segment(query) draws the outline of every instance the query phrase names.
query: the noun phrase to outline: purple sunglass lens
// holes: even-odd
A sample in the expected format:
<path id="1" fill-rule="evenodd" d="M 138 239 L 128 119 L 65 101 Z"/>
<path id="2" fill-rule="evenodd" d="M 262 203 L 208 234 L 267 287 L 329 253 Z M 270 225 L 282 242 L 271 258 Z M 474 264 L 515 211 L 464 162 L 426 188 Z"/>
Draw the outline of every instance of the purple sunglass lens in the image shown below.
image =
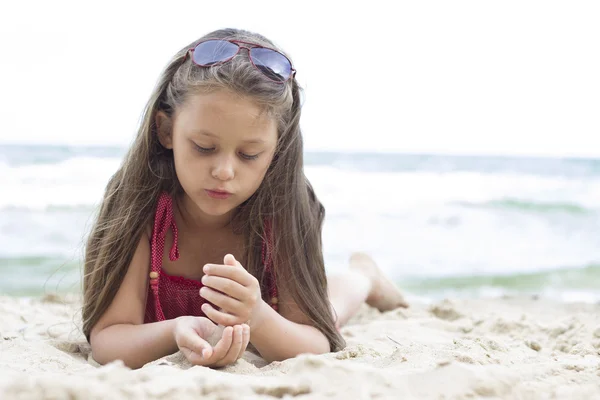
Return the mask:
<path id="1" fill-rule="evenodd" d="M 219 40 L 208 40 L 197 45 L 193 52 L 193 61 L 197 64 L 203 66 L 210 66 L 227 60 L 233 57 L 238 52 L 239 48 L 238 46 L 227 41 Z"/>
<path id="2" fill-rule="evenodd" d="M 250 55 L 256 67 L 262 71 L 266 76 L 275 81 L 283 82 L 290 78 L 292 66 L 289 60 L 282 54 L 270 49 L 265 48 L 255 47 L 250 50 Z"/>

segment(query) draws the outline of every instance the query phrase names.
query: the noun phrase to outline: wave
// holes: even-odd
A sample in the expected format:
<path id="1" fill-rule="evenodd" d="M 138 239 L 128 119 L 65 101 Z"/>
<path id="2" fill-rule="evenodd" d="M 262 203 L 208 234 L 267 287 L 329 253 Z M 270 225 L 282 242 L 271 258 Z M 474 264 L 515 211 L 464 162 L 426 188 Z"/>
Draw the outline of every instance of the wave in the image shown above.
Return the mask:
<path id="1" fill-rule="evenodd" d="M 440 172 L 466 172 L 507 173 L 516 175 L 559 176 L 573 178 L 600 176 L 600 159 L 578 158 L 475 155 L 430 154 L 401 153 L 385 151 L 374 152 L 370 151 L 335 151 L 312 149 L 304 152 L 305 166 L 332 166 L 355 171 L 382 172 L 413 172 L 417 171 Z M 48 165 L 59 163 L 74 158 L 88 157 L 93 158 L 121 158 L 128 149 L 124 146 L 80 146 L 58 145 L 10 145 L 0 144 L 0 162 L 12 166 L 37 165 L 43 164 Z"/>
<path id="2" fill-rule="evenodd" d="M 49 292 L 80 292 L 81 272 L 81 261 L 77 259 L 52 256 L 26 256 L 24 257 L 0 257 L 0 272 L 2 276 L 0 283 L 0 294 L 5 294 L 19 296 L 35 296 Z"/>
<path id="3" fill-rule="evenodd" d="M 500 274 L 488 275 L 466 275 L 435 278 L 409 278 L 401 282 L 402 287 L 417 292 L 429 292 L 449 289 L 456 290 L 472 290 L 484 287 L 507 289 L 520 292 L 539 291 L 548 289 L 597 290 L 600 286 L 600 263 L 576 267 L 566 267 L 542 271 L 504 275 Z"/>
<path id="4" fill-rule="evenodd" d="M 0 187 L 2 187 L 2 196 L 0 196 L 0 210 L 21 209 L 36 210 L 41 211 L 59 208 L 63 209 L 92 207 L 97 205 L 101 199 L 103 191 L 109 179 L 116 171 L 120 163 L 120 159 L 114 158 L 74 157 L 54 164 L 36 164 L 13 166 L 0 162 Z"/>
<path id="5" fill-rule="evenodd" d="M 50 204 L 45 205 L 41 205 L 35 208 L 31 208 L 21 205 L 7 205 L 0 207 L 0 211 L 13 212 L 17 213 L 22 212 L 29 212 L 33 211 L 53 213 L 76 213 L 80 212 L 83 213 L 90 214 L 97 210 L 98 207 L 90 204 L 84 204 L 62 205 L 60 204 L 56 205 Z"/>
<path id="6" fill-rule="evenodd" d="M 592 213 L 600 202 L 600 177 L 575 178 L 479 171 L 375 171 L 350 169 L 339 165 L 306 165 L 305 171 L 322 202 L 335 214 L 353 214 L 361 210 L 369 210 L 379 214 L 397 215 L 426 207 L 442 207 L 453 204 L 473 208 L 511 209 L 532 212 L 560 212 L 578 214 Z M 108 180 L 117 170 L 121 162 L 121 158 L 83 157 L 79 156 L 50 164 L 11 165 L 0 161 L 0 186 L 3 194 L 0 198 L 0 210 L 27 209 L 43 211 L 56 211 L 72 209 L 92 209 L 98 206 Z"/>
<path id="7" fill-rule="evenodd" d="M 18 166 L 35 165 L 49 165 L 58 164 L 73 158 L 118 158 L 122 157 L 126 149 L 122 147 L 108 146 L 79 146 L 57 145 L 0 145 L 0 162 L 12 167 Z"/>
<path id="8" fill-rule="evenodd" d="M 20 269 L 25 267 L 30 268 L 48 269 L 61 268 L 73 269 L 78 267 L 80 265 L 80 261 L 72 258 L 74 257 L 69 258 L 54 256 L 36 255 L 34 256 L 8 257 L 0 257 L 0 271 L 6 273 L 12 269 Z"/>
<path id="9" fill-rule="evenodd" d="M 544 213 L 563 213 L 577 215 L 581 215 L 594 213 L 597 211 L 575 203 L 563 202 L 539 202 L 514 198 L 504 198 L 497 200 L 493 200 L 481 203 L 471 202 L 454 202 L 450 204 L 471 208 L 500 209 L 505 210 L 513 210 L 525 212 Z"/>
<path id="10" fill-rule="evenodd" d="M 475 296 L 491 297 L 531 295 L 552 297 L 562 301 L 581 301 L 594 303 L 600 301 L 600 264 L 594 263 L 589 265 L 558 268 L 550 270 L 514 274 L 460 275 L 439 277 L 433 276 L 416 278 L 408 276 L 395 278 L 399 286 L 411 296 L 416 298 L 431 299 L 446 297 L 470 297 Z M 0 257 L 0 271 L 4 279 L 0 282 L 0 293 L 19 295 L 38 295 L 47 291 L 77 291 L 80 287 L 82 260 L 76 257 L 67 258 L 52 256 L 26 256 L 24 257 Z M 23 280 L 24 270 L 28 278 Z"/>
<path id="11" fill-rule="evenodd" d="M 574 214 L 583 214 L 594 212 L 600 203 L 600 179 L 568 179 L 563 177 L 527 175 L 493 174 L 478 172 L 450 172 L 446 173 L 422 171 L 408 172 L 369 172 L 344 170 L 329 166 L 306 167 L 306 173 L 319 196 L 331 213 L 352 213 L 357 211 L 380 214 L 397 215 L 419 212 L 435 212 L 448 206 L 459 205 L 464 207 L 496 209 L 503 208 L 532 212 L 561 212 Z"/>

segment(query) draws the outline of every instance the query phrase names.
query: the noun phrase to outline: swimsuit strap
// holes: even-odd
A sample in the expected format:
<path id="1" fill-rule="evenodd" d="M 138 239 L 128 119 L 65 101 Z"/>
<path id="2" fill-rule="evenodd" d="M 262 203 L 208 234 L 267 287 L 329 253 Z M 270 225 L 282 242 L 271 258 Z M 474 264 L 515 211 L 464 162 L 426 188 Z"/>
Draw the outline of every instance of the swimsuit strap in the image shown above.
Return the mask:
<path id="1" fill-rule="evenodd" d="M 173 214 L 172 198 L 167 194 L 163 192 L 160 196 L 158 202 L 155 215 L 151 246 L 151 261 L 150 284 L 154 295 L 157 321 L 161 321 L 165 319 L 159 299 L 159 287 L 163 256 L 167 230 L 171 228 L 173 236 L 173 242 L 169 254 L 169 260 L 174 261 L 179 260 L 178 237 L 178 233 Z"/>

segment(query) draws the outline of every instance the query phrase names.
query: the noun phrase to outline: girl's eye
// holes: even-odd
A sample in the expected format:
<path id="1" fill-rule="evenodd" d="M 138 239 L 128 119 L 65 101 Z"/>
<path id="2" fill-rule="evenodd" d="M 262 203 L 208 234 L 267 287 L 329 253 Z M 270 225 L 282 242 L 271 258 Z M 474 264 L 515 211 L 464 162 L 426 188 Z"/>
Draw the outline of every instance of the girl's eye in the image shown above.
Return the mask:
<path id="1" fill-rule="evenodd" d="M 201 153 L 208 153 L 214 150 L 214 148 L 206 148 L 199 146 L 195 144 L 194 145 L 196 150 Z"/>
<path id="2" fill-rule="evenodd" d="M 205 154 L 212 153 L 216 148 L 214 147 L 208 148 L 200 146 L 194 143 L 194 148 L 200 153 Z M 247 160 L 256 160 L 259 156 L 259 154 L 252 155 L 241 152 L 239 154 L 242 159 Z"/>
<path id="3" fill-rule="evenodd" d="M 243 159 L 248 160 L 254 160 L 258 158 L 259 154 L 253 155 L 246 154 L 244 153 L 240 153 L 240 155 Z"/>

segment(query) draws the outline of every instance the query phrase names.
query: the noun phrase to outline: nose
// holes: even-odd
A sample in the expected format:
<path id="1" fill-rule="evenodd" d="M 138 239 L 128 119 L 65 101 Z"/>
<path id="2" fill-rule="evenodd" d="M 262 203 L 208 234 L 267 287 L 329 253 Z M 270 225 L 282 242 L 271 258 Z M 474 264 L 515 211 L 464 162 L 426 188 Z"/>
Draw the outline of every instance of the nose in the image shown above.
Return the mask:
<path id="1" fill-rule="evenodd" d="M 223 181 L 228 181 L 233 179 L 235 175 L 234 170 L 234 164 L 233 157 L 226 155 L 216 158 L 212 170 L 212 176 L 216 179 Z"/>

